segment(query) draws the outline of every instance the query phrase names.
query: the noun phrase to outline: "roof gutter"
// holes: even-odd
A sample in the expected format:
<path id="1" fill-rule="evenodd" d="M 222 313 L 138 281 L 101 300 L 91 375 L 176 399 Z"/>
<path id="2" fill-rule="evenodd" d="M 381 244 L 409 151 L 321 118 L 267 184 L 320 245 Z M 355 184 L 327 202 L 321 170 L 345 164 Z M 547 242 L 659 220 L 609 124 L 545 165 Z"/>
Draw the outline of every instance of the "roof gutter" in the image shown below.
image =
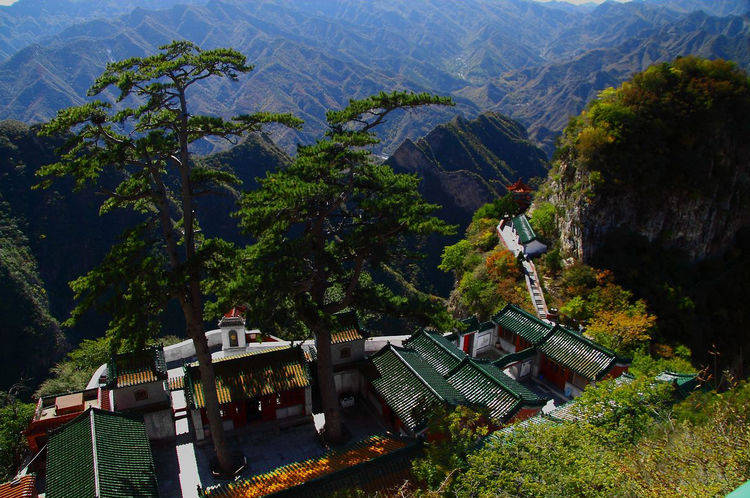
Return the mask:
<path id="1" fill-rule="evenodd" d="M 94 410 L 90 410 L 90 427 L 92 439 L 92 449 L 93 465 L 95 489 L 95 497 L 100 497 L 100 488 L 98 466 L 97 446 L 96 441 L 96 431 L 94 417 Z"/>

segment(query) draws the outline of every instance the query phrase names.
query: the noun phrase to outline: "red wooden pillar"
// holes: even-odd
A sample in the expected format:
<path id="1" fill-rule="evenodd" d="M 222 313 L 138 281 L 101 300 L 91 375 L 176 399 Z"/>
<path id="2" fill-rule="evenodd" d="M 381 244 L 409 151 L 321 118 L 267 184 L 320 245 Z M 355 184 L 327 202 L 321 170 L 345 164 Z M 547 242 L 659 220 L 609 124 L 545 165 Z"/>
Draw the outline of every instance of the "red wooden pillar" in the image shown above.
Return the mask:
<path id="1" fill-rule="evenodd" d="M 470 355 L 471 354 L 471 350 L 473 343 L 474 335 L 472 332 L 471 334 L 467 334 L 463 336 L 463 345 L 462 350 L 466 353 Z"/>

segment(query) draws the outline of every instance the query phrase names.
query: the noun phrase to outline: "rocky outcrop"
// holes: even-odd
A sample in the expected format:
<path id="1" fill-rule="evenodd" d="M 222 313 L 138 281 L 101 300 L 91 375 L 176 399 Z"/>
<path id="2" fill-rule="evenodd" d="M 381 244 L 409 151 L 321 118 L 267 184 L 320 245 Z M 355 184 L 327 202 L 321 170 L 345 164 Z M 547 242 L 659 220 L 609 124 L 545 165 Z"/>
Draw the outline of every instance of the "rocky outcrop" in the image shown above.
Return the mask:
<path id="1" fill-rule="evenodd" d="M 561 140 L 557 161 L 542 192 L 557 208 L 561 247 L 564 254 L 589 262 L 609 264 L 607 253 L 622 253 L 629 242 L 640 240 L 653 251 L 671 251 L 689 263 L 723 255 L 734 246 L 738 230 L 750 225 L 750 86 L 746 73 L 726 61 L 685 57 L 671 63 L 655 65 L 623 86 L 605 92 L 569 125 Z"/>
<path id="2" fill-rule="evenodd" d="M 548 183 L 547 199 L 559 208 L 558 225 L 560 233 L 560 243 L 563 254 L 588 262 L 602 259 L 598 253 L 609 244 L 621 243 L 625 239 L 612 240 L 624 234 L 634 234 L 646 238 L 657 251 L 666 250 L 678 252 L 693 262 L 721 255 L 732 246 L 738 230 L 750 225 L 750 144 L 725 139 L 716 161 L 706 162 L 702 172 L 694 182 L 651 185 L 633 184 L 599 185 L 589 170 L 574 160 L 563 160 L 558 163 Z M 722 137 L 715 137 L 715 142 L 722 141 Z"/>

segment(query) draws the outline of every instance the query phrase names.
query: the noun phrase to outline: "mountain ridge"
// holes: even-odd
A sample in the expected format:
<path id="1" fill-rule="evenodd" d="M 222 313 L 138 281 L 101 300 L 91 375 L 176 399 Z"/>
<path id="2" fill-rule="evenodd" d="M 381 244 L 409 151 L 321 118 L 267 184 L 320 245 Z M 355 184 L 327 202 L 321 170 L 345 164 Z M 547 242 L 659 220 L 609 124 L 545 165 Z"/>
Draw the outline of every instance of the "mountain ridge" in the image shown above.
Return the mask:
<path id="1" fill-rule="evenodd" d="M 151 53 L 157 45 L 179 38 L 189 38 L 205 47 L 234 46 L 246 53 L 257 69 L 237 85 L 215 84 L 197 89 L 197 111 L 225 115 L 247 111 L 255 102 L 272 111 L 294 112 L 307 122 L 302 132 L 281 131 L 272 137 L 289 153 L 300 143 L 310 142 L 324 127 L 324 110 L 385 89 L 400 89 L 452 95 L 458 102 L 457 112 L 471 118 L 489 107 L 524 122 L 533 139 L 545 144 L 548 152 L 558 132 L 601 88 L 620 82 L 649 63 L 692 53 L 713 57 L 730 57 L 748 67 L 746 17 L 694 17 L 699 7 L 711 13 L 739 13 L 745 3 L 737 0 L 712 9 L 698 0 L 689 8 L 677 9 L 674 3 L 652 0 L 627 4 L 607 2 L 594 8 L 563 8 L 524 0 L 470 0 L 457 4 L 443 0 L 417 0 L 408 4 L 394 0 L 375 0 L 366 6 L 346 0 L 267 0 L 251 4 L 229 0 L 212 0 L 208 2 L 169 2 L 156 11 L 143 8 L 154 5 L 145 0 L 124 14 L 75 22 L 55 32 L 42 31 L 35 41 L 40 44 L 22 49 L 0 64 L 0 90 L 9 98 L 0 108 L 0 117 L 36 122 L 48 119 L 60 108 L 83 102 L 86 89 L 108 61 Z M 421 113 L 417 119 L 406 113 L 388 123 L 380 153 L 391 153 L 405 138 L 416 139 L 455 114 L 442 108 Z M 544 75 L 551 71 L 561 76 L 554 82 Z"/>

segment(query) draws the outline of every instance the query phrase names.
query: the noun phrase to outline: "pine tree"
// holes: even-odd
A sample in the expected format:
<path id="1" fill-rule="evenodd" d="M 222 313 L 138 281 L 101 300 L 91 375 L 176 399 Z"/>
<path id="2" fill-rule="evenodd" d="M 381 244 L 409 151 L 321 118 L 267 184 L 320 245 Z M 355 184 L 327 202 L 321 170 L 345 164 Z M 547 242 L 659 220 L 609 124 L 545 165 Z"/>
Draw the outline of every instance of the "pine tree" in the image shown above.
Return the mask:
<path id="1" fill-rule="evenodd" d="M 451 99 L 424 94 L 396 92 L 379 94 L 362 100 L 352 100 L 345 109 L 326 113 L 328 128 L 324 136 L 312 145 L 299 147 L 297 155 L 291 166 L 262 178 L 259 190 L 245 194 L 240 202 L 240 227 L 257 241 L 237 259 L 245 264 L 233 273 L 234 281 L 222 290 L 224 303 L 241 302 L 247 303 L 249 316 L 262 323 L 297 323 L 316 338 L 319 389 L 325 416 L 325 437 L 335 443 L 343 438 L 333 375 L 331 352 L 331 332 L 342 326 L 335 314 L 350 309 L 401 317 L 414 315 L 426 323 L 451 323 L 440 300 L 420 292 L 407 284 L 394 268 L 395 264 L 417 258 L 410 241 L 430 235 L 451 233 L 454 229 L 432 215 L 438 206 L 427 203 L 418 192 L 417 175 L 396 174 L 392 169 L 373 160 L 371 149 L 378 141 L 373 131 L 391 112 L 434 104 L 451 105 Z M 404 288 L 396 292 L 398 283 Z M 383 285 L 386 278 L 391 285 Z"/>
<path id="2" fill-rule="evenodd" d="M 59 162 L 42 167 L 38 173 L 44 178 L 40 186 L 49 186 L 54 177 L 72 177 L 78 190 L 93 184 L 104 194 L 102 213 L 118 208 L 133 210 L 142 221 L 127 231 L 99 266 L 71 284 L 78 300 L 69 324 L 93 306 L 102 309 L 111 315 L 108 333 L 118 340 L 127 339 L 137 344 L 159 333 L 159 320 L 169 301 L 176 300 L 184 316 L 187 333 L 194 343 L 200 369 L 209 425 L 219 465 L 223 472 L 230 473 L 234 466 L 225 441 L 210 353 L 204 332 L 203 295 L 201 284 L 207 268 L 230 246 L 224 241 L 204 239 L 199 231 L 197 198 L 236 188 L 240 182 L 233 172 L 201 165 L 193 161 L 191 144 L 207 139 L 235 140 L 249 132 L 259 131 L 264 123 L 278 123 L 296 127 L 302 123 L 291 115 L 260 113 L 237 116 L 231 119 L 191 114 L 188 96 L 192 86 L 208 78 L 238 79 L 238 75 L 252 70 L 243 55 L 232 49 L 203 50 L 188 41 L 176 41 L 159 48 L 158 54 L 110 63 L 88 92 L 91 97 L 110 89 L 118 91 L 119 110 L 100 100 L 61 110 L 54 119 L 43 127 L 42 134 L 67 136 Z"/>

